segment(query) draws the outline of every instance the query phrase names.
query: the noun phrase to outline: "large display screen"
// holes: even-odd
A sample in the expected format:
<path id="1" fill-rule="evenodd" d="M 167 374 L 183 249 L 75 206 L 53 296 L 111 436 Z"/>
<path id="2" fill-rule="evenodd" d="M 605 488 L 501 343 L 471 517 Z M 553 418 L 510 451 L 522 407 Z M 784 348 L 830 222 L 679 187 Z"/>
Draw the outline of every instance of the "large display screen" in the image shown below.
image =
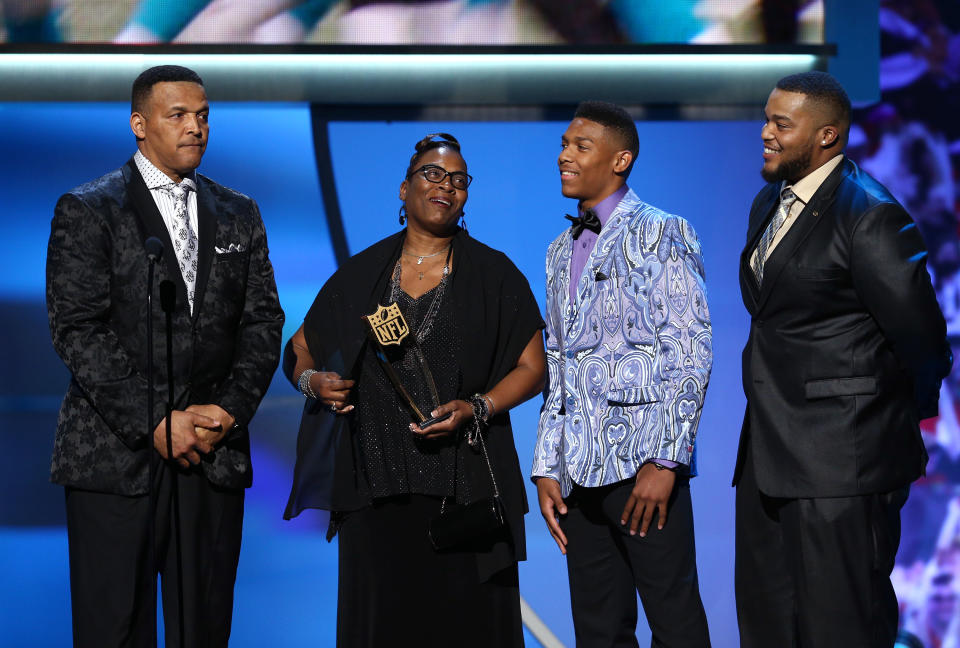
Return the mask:
<path id="1" fill-rule="evenodd" d="M 0 0 L 0 43 L 115 43 L 120 44 L 205 43 L 270 44 L 430 45 L 568 45 L 804 43 L 823 43 L 823 0 L 389 0 L 35 0 Z"/>
<path id="2" fill-rule="evenodd" d="M 960 646 L 960 368 L 960 203 L 956 184 L 960 175 L 960 129 L 954 116 L 960 108 L 960 5 L 954 0 L 884 0 L 879 7 L 881 101 L 858 109 L 847 150 L 867 171 L 887 187 L 915 219 L 930 252 L 927 263 L 947 324 L 947 335 L 955 357 L 953 371 L 942 383 L 938 417 L 920 423 L 929 458 L 925 475 L 911 486 L 910 496 L 902 511 L 902 537 L 892 578 L 900 605 L 903 647 L 948 648 Z"/>

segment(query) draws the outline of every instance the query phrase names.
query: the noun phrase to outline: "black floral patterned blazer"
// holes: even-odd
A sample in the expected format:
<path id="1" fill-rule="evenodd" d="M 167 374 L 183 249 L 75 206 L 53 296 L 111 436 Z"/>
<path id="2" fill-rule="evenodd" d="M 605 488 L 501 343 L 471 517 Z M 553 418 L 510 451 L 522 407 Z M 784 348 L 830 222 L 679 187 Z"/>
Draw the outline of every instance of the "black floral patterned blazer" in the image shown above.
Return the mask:
<path id="1" fill-rule="evenodd" d="M 199 262 L 194 311 L 191 316 L 181 275 L 163 220 L 132 159 L 121 168 L 64 194 L 55 206 L 47 257 L 47 306 L 54 347 L 73 375 L 60 411 L 51 469 L 53 483 L 116 494 L 134 495 L 147 493 L 152 429 L 163 419 L 167 390 L 165 319 L 160 307 L 159 285 L 166 280 L 176 285 L 176 308 L 172 315 L 174 407 L 180 410 L 192 404 L 216 403 L 236 418 L 237 425 L 200 466 L 211 483 L 231 489 L 250 486 L 251 472 L 247 426 L 267 388 L 278 363 L 283 320 L 261 217 L 254 200 L 197 175 Z M 153 411 L 148 414 L 146 325 L 148 261 L 143 242 L 152 235 L 162 240 L 166 251 L 156 269 L 153 303 L 155 386 Z"/>

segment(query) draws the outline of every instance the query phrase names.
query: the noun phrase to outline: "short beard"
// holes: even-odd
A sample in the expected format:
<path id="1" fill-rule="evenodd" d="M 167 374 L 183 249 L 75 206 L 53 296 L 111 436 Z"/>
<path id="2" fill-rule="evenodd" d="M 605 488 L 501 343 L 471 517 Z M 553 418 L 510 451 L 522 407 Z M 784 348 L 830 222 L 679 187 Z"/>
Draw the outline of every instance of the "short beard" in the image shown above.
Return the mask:
<path id="1" fill-rule="evenodd" d="M 774 170 L 769 172 L 762 168 L 761 175 L 764 180 L 771 183 L 785 181 L 789 184 L 792 184 L 801 178 L 804 171 L 809 168 L 812 158 L 812 151 L 809 149 L 795 159 L 783 162 Z"/>

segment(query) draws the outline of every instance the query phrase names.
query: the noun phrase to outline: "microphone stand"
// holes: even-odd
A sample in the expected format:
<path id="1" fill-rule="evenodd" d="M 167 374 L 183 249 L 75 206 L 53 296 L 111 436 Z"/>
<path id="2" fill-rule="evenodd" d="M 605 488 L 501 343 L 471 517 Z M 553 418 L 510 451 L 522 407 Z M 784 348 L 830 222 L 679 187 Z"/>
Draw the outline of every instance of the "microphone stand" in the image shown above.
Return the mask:
<path id="1" fill-rule="evenodd" d="M 172 415 L 174 399 L 173 347 L 172 314 L 175 309 L 176 295 L 175 283 L 165 279 L 160 284 L 161 307 L 165 314 L 166 334 L 166 355 L 168 391 L 166 407 L 166 439 L 168 458 L 171 476 L 171 486 L 173 506 L 173 528 L 175 544 L 178 622 L 180 647 L 185 648 L 187 643 L 185 638 L 183 580 L 182 542 L 180 505 L 178 481 L 179 466 L 172 453 Z"/>
<path id="2" fill-rule="evenodd" d="M 157 501 L 156 478 L 158 458 L 154 448 L 154 432 L 153 419 L 155 384 L 153 336 L 153 291 L 155 267 L 162 256 L 164 249 L 162 242 L 157 237 L 150 237 L 144 242 L 148 260 L 148 269 L 146 299 L 146 334 L 147 356 L 146 361 L 147 383 L 147 399 L 146 420 L 147 440 L 149 455 L 148 499 L 149 503 L 148 530 L 152 585 L 151 589 L 152 611 L 157 609 L 157 581 L 156 576 L 158 565 L 156 546 L 155 518 Z"/>

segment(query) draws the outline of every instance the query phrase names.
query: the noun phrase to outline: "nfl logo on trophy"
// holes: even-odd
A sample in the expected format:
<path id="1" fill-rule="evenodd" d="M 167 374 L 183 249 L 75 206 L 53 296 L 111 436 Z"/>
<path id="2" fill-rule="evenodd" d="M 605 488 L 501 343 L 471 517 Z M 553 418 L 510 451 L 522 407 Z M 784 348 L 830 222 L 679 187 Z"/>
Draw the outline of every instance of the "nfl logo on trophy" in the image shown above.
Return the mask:
<path id="1" fill-rule="evenodd" d="M 365 316 L 380 345 L 400 345 L 401 341 L 409 334 L 409 328 L 396 302 L 386 306 L 378 305 L 377 309 L 373 314 Z"/>

